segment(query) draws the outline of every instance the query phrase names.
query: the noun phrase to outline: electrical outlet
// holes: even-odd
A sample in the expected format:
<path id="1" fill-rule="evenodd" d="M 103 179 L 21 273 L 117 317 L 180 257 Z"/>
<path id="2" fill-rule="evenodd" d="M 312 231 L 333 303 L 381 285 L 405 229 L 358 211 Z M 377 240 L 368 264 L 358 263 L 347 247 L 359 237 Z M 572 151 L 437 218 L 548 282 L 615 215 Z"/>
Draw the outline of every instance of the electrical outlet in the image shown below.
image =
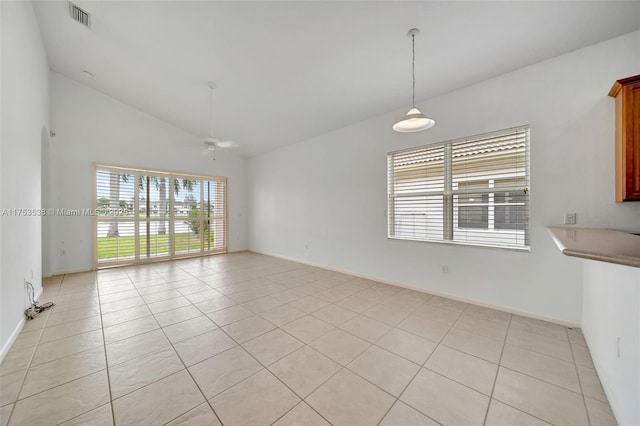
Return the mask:
<path id="1" fill-rule="evenodd" d="M 576 213 L 565 213 L 564 216 L 564 224 L 569 225 L 575 225 L 577 222 L 577 217 Z"/>
<path id="2" fill-rule="evenodd" d="M 66 256 L 66 251 L 65 249 L 61 249 L 60 252 L 60 256 Z"/>
<path id="3" fill-rule="evenodd" d="M 441 272 L 445 274 L 449 273 L 449 269 L 448 265 L 442 265 L 441 268 Z"/>

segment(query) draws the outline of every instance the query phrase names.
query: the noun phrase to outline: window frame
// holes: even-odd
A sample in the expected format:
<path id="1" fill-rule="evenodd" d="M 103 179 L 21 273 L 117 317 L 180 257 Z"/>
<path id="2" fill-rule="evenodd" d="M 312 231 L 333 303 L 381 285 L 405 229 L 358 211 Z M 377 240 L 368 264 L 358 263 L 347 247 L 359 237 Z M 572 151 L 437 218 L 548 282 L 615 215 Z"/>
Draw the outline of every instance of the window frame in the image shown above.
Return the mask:
<path id="1" fill-rule="evenodd" d="M 108 222 L 108 218 L 102 218 L 97 214 L 93 214 L 93 259 L 94 269 L 150 263 L 185 258 L 199 257 L 228 252 L 229 223 L 228 218 L 228 177 L 203 175 L 189 173 L 98 163 L 93 162 L 93 212 L 98 212 L 98 188 L 97 175 L 98 171 L 114 172 L 133 176 L 134 204 L 132 217 L 121 221 L 133 223 L 134 235 L 134 256 L 130 259 L 120 259 L 116 258 L 112 261 L 101 261 L 98 257 L 98 223 L 103 222 Z M 222 186 L 223 213 L 222 217 L 224 234 L 222 243 L 223 247 L 218 249 L 206 249 L 203 244 L 203 235 L 200 231 L 200 249 L 196 252 L 176 252 L 175 247 L 175 196 L 173 187 L 175 179 L 188 179 L 199 180 L 200 202 L 203 202 L 204 182 L 219 182 Z M 168 235 L 168 253 L 148 257 L 142 257 L 140 242 L 140 228 L 146 223 L 147 218 L 140 215 L 140 199 L 138 179 L 146 176 L 166 178 L 168 184 L 167 188 L 168 202 L 168 214 L 166 218 Z M 204 209 L 200 208 L 200 214 L 199 219 L 200 229 L 204 229 L 203 224 L 208 218 L 204 215 Z M 214 219 L 220 220 L 220 216 Z"/>
<path id="2" fill-rule="evenodd" d="M 387 239 L 412 241 L 494 248 L 518 251 L 531 251 L 530 232 L 530 181 L 531 177 L 530 158 L 530 125 L 525 125 L 463 138 L 389 152 L 387 156 Z M 524 145 L 522 152 L 516 151 L 516 155 L 525 155 L 523 160 L 515 160 L 513 164 L 518 165 L 522 161 L 524 170 L 511 171 L 502 175 L 490 169 L 485 175 L 479 174 L 458 182 L 454 184 L 454 161 L 453 148 L 489 139 L 507 138 L 519 134 L 523 135 Z M 440 149 L 442 158 L 441 175 L 425 177 L 421 185 L 437 187 L 439 179 L 443 186 L 437 190 L 408 192 L 400 195 L 395 193 L 396 177 L 398 169 L 394 162 L 396 155 L 435 156 Z M 405 229 L 398 229 L 397 213 L 399 200 L 420 197 L 425 197 L 425 203 L 433 209 L 426 197 L 442 197 L 442 223 L 435 222 L 435 229 L 441 225 L 442 229 L 442 238 L 430 238 L 429 234 L 434 232 L 427 223 L 428 215 L 424 209 L 425 222 L 424 237 L 406 236 Z M 468 196 L 475 193 L 479 196 L 488 195 L 487 203 L 478 203 L 477 206 L 487 206 L 487 227 L 463 227 L 458 224 L 460 206 L 458 200 L 459 195 Z M 521 192 L 521 201 L 500 203 L 501 207 L 511 204 L 524 214 L 521 227 L 509 227 L 506 221 L 499 227 L 497 222 L 495 194 L 510 194 L 509 197 L 517 196 L 516 192 Z M 514 243 L 491 243 L 490 237 L 481 242 L 456 239 L 454 234 L 460 230 L 491 234 L 495 236 L 522 233 L 524 240 L 522 244 L 514 237 Z M 486 190 L 476 188 L 469 191 L 462 191 L 456 186 L 463 182 L 475 183 L 484 181 L 488 184 Z M 500 181 L 514 181 L 513 185 L 494 185 Z M 423 167 L 439 167 L 437 162 L 430 166 L 425 159 Z M 504 213 L 501 217 L 505 219 L 509 218 L 509 213 Z M 414 178 L 418 187 L 420 178 Z M 432 177 L 434 183 L 427 183 Z M 517 183 L 523 179 L 522 185 Z"/>

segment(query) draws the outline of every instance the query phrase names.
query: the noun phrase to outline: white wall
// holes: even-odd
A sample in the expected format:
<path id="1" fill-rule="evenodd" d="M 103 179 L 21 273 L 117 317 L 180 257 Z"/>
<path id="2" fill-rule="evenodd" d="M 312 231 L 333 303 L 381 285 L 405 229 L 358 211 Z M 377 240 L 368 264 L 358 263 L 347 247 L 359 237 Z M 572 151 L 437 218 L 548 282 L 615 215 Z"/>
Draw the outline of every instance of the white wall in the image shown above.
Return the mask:
<path id="1" fill-rule="evenodd" d="M 640 268 L 636 268 L 594 261 L 584 260 L 584 271 L 583 331 L 595 365 L 611 406 L 620 425 L 640 425 L 640 349 Z"/>
<path id="2" fill-rule="evenodd" d="M 49 198 L 52 208 L 76 209 L 93 208 L 94 162 L 127 166 L 228 177 L 229 251 L 245 250 L 247 246 L 246 219 L 246 160 L 227 151 L 218 150 L 216 162 L 206 155 L 201 139 L 56 73 L 51 72 L 51 127 L 56 133 L 50 144 L 51 193 Z M 93 223 L 91 217 L 52 217 L 50 221 L 50 274 L 91 269 L 93 265 Z M 66 255 L 61 257 L 61 250 L 65 250 Z"/>
<path id="3" fill-rule="evenodd" d="M 249 245 L 252 250 L 296 259 L 516 311 L 570 323 L 579 323 L 581 314 L 582 270 L 580 263 L 560 254 L 546 231 L 545 226 L 561 223 L 563 212 L 577 212 L 578 225 L 640 231 L 640 203 L 614 204 L 614 101 L 607 94 L 614 80 L 637 74 L 640 68 L 640 31 L 555 58 L 421 103 L 418 107 L 437 121 L 435 128 L 416 134 L 396 134 L 390 127 L 405 111 L 397 111 L 250 159 L 249 164 Z M 386 152 L 463 137 L 525 124 L 531 125 L 531 253 L 416 242 L 387 240 L 386 235 Z M 449 274 L 443 274 L 440 267 L 449 265 Z"/>
<path id="4" fill-rule="evenodd" d="M 30 2 L 1 2 L 0 6 L 1 12 L 1 128 L 0 167 L 1 179 L 0 188 L 0 210 L 23 208 L 41 208 L 41 135 L 44 128 L 48 128 L 48 98 L 49 94 L 48 79 L 49 68 L 40 34 Z M 41 232 L 40 217 L 12 216 L 2 215 L 0 225 L 0 360 L 22 323 L 24 310 L 28 305 L 24 284 L 25 279 L 32 281 L 37 293 L 41 288 Z"/>

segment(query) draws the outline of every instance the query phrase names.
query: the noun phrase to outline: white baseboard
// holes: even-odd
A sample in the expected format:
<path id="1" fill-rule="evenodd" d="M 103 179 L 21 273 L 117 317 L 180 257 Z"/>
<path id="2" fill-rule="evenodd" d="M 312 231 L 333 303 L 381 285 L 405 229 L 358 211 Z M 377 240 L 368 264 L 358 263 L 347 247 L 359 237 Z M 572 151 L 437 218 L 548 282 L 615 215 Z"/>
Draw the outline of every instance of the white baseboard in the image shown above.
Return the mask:
<path id="1" fill-rule="evenodd" d="M 0 363 L 2 362 L 20 333 L 26 322 L 26 319 L 23 313 L 23 315 L 20 322 L 19 322 L 10 336 L 8 340 L 0 350 Z M 33 298 L 37 301 L 41 295 L 43 290 L 41 286 L 39 293 Z"/>
<path id="2" fill-rule="evenodd" d="M 540 315 L 535 313 L 520 310 L 507 306 L 492 304 L 447 293 L 438 291 L 434 291 L 409 285 L 404 283 L 387 280 L 377 277 L 360 274 L 322 264 L 306 261 L 291 257 L 285 256 L 250 249 L 247 251 L 268 256 L 299 263 L 309 266 L 317 267 L 362 278 L 421 292 L 433 295 L 447 298 L 483 307 L 502 311 L 534 319 L 550 322 L 568 327 L 576 328 L 580 328 L 580 323 L 576 321 L 569 321 L 562 319 Z"/>

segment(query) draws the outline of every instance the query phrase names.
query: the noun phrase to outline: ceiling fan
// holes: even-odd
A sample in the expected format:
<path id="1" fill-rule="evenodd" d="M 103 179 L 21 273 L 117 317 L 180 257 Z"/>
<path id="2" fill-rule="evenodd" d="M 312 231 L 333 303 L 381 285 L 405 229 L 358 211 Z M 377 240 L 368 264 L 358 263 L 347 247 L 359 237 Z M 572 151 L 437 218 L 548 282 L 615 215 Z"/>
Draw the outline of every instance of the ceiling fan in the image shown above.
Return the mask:
<path id="1" fill-rule="evenodd" d="M 240 145 L 236 142 L 228 140 L 222 140 L 218 139 L 213 136 L 214 131 L 213 118 L 213 91 L 216 87 L 215 82 L 208 82 L 208 86 L 210 90 L 210 133 L 208 137 L 203 138 L 203 143 L 207 150 L 207 153 L 211 153 L 214 161 L 216 159 L 215 154 L 216 148 L 235 148 Z"/>

